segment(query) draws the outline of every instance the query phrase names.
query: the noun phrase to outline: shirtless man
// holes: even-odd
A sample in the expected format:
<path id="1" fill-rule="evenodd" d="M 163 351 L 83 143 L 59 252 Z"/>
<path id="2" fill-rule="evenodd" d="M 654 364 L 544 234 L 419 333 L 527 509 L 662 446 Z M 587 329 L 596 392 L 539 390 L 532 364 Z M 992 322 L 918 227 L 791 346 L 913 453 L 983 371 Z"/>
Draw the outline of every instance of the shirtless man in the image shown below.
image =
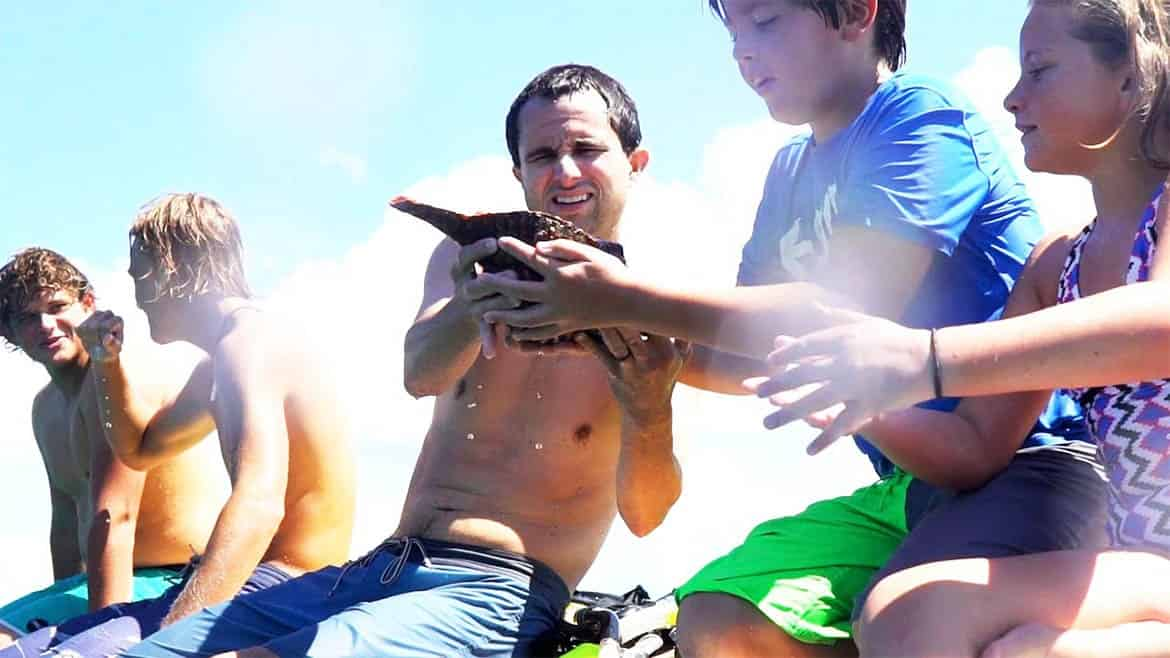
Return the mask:
<path id="1" fill-rule="evenodd" d="M 202 551 L 226 494 L 226 480 L 216 472 L 217 456 L 212 442 L 204 442 L 181 457 L 148 472 L 133 471 L 114 457 L 100 427 L 91 373 L 91 358 L 78 336 L 77 327 L 95 313 L 95 295 L 89 280 L 66 258 L 48 249 L 32 248 L 18 253 L 0 271 L 0 337 L 46 368 L 51 380 L 33 399 L 32 428 L 46 468 L 52 504 L 50 547 L 56 584 L 0 608 L 0 647 L 37 628 L 49 629 L 69 619 L 112 604 L 156 596 L 179 579 L 182 566 L 191 559 L 193 551 Z M 157 409 L 180 391 L 182 382 L 168 372 L 189 372 L 194 363 L 160 360 L 157 352 L 130 350 L 126 367 L 145 408 Z M 191 437 L 200 441 L 207 432 Z"/>
<path id="2" fill-rule="evenodd" d="M 437 395 L 432 424 L 415 468 L 398 529 L 388 541 L 345 569 L 328 569 L 206 611 L 160 632 L 126 654 L 130 656 L 192 656 L 246 649 L 238 655 L 277 656 L 502 656 L 525 655 L 527 646 L 559 619 L 572 589 L 592 563 L 617 513 L 634 533 L 643 536 L 658 526 L 681 491 L 681 473 L 673 454 L 670 398 L 685 349 L 666 339 L 619 331 L 607 331 L 605 345 L 590 343 L 598 358 L 498 351 L 491 360 L 484 357 L 476 321 L 487 308 L 511 307 L 512 301 L 475 292 L 475 263 L 495 251 L 490 239 L 462 249 L 447 240 L 437 247 L 426 272 L 421 310 L 406 339 L 406 387 L 414 396 Z M 529 208 L 561 215 L 601 238 L 614 239 L 629 188 L 647 162 L 634 105 L 618 82 L 590 67 L 572 65 L 552 68 L 531 81 L 514 102 L 506 120 L 508 144 Z"/>
<path id="3" fill-rule="evenodd" d="M 130 275 L 134 278 L 136 301 L 148 318 L 152 338 L 158 342 L 188 341 L 208 354 L 174 403 L 157 410 L 143 403 L 137 389 L 128 388 L 121 359 L 123 322 L 111 313 L 95 314 L 81 331 L 91 354 L 107 436 L 117 455 L 131 467 L 145 469 L 172 459 L 190 446 L 193 428 L 213 420 L 232 487 L 200 559 L 185 581 L 155 600 L 96 612 L 70 625 L 87 627 L 54 648 L 86 655 L 115 655 L 157 630 L 202 609 L 347 559 L 352 528 L 354 505 L 354 462 L 339 405 L 311 349 L 253 305 L 243 271 L 241 242 L 235 219 L 214 200 L 197 194 L 171 194 L 145 207 L 131 229 Z"/>

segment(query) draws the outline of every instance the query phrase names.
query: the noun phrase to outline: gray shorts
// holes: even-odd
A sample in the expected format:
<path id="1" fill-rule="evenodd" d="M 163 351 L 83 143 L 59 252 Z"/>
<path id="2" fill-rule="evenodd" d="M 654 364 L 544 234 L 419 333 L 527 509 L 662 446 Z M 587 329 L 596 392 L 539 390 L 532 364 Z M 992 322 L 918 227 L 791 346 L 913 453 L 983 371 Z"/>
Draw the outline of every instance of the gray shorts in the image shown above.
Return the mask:
<path id="1" fill-rule="evenodd" d="M 1105 474 L 1096 457 L 1096 446 L 1079 440 L 1066 443 L 1026 448 L 1019 451 L 1006 469 L 981 488 L 961 493 L 940 489 L 916 479 L 907 491 L 906 514 L 909 535 L 856 599 L 853 615 L 855 620 L 871 588 L 887 575 L 915 566 L 938 561 L 976 557 L 993 558 L 1104 545 L 1105 502 L 1107 489 Z"/>

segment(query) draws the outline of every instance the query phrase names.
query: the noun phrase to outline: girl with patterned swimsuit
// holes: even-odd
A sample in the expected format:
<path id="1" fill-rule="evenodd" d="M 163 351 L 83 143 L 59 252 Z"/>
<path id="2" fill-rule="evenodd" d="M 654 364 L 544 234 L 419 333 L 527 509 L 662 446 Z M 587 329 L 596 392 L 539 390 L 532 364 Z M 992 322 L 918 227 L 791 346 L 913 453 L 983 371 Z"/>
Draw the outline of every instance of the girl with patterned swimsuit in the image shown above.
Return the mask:
<path id="1" fill-rule="evenodd" d="M 1110 545 L 1119 548 L 1147 549 L 1170 555 L 1170 379 L 1163 379 L 1097 387 L 1081 387 L 1068 390 L 1083 406 L 1092 432 L 1098 443 L 1098 455 L 1109 477 L 1107 533 Z M 1125 285 L 1148 280 L 1157 240 L 1156 223 L 1159 205 L 1165 186 L 1161 186 L 1143 214 L 1133 244 L 1126 272 Z M 1081 298 L 1080 269 L 1082 254 L 1096 226 L 1095 219 L 1075 241 L 1066 261 L 1059 284 L 1058 303 L 1067 303 Z"/>
<path id="2" fill-rule="evenodd" d="M 1004 102 L 1022 133 L 1026 166 L 1035 171 L 1082 176 L 1091 183 L 1097 216 L 1088 227 L 1051 235 L 1036 246 L 1000 321 L 924 331 L 844 310 L 826 310 L 838 326 L 799 337 L 777 337 L 772 376 L 748 384 L 778 407 L 764 422 L 773 428 L 801 418 L 822 429 L 809 451 L 818 451 L 840 436 L 856 431 L 881 439 L 884 453 L 895 457 L 901 447 L 940 438 L 969 446 L 1004 434 L 1023 437 L 1053 388 L 1070 389 L 1081 401 L 1108 475 L 1109 504 L 1100 547 L 991 559 L 961 559 L 922 565 L 888 576 L 873 586 L 853 630 L 862 656 L 1072 657 L 1170 656 L 1170 249 L 1157 250 L 1157 239 L 1170 220 L 1170 203 L 1160 203 L 1170 167 L 1170 5 L 1166 0 L 1033 0 L 1020 36 L 1021 78 Z M 943 414 L 910 406 L 943 395 L 964 398 L 955 413 Z"/>

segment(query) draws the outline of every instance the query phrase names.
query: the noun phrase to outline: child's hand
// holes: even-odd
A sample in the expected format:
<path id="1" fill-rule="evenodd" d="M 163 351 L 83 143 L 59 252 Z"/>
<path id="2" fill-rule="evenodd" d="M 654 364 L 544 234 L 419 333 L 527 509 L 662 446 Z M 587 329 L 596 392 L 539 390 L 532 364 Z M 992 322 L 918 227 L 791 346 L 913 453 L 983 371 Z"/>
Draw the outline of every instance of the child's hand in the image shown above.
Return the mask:
<path id="1" fill-rule="evenodd" d="M 765 427 L 773 429 L 801 419 L 810 420 L 823 431 L 809 447 L 810 454 L 815 454 L 841 436 L 853 433 L 885 412 L 903 408 L 932 397 L 931 360 L 928 331 L 907 328 L 883 319 L 850 313 L 851 322 L 795 338 L 780 336 L 775 340 L 776 350 L 767 357 L 772 376 L 745 381 L 745 386 L 761 398 L 766 398 L 779 409 L 764 418 Z"/>
<path id="2" fill-rule="evenodd" d="M 568 240 L 558 240 L 541 243 L 534 247 L 513 238 L 503 237 L 498 240 L 499 248 L 529 266 L 543 277 L 543 281 L 519 281 L 492 274 L 482 274 L 475 284 L 485 291 L 529 302 L 522 308 L 487 312 L 483 318 L 487 322 L 509 325 L 511 339 L 517 342 L 542 341 L 588 329 L 619 325 L 625 315 L 620 302 L 620 289 L 629 282 L 629 274 L 624 264 L 617 258 L 598 249 Z"/>

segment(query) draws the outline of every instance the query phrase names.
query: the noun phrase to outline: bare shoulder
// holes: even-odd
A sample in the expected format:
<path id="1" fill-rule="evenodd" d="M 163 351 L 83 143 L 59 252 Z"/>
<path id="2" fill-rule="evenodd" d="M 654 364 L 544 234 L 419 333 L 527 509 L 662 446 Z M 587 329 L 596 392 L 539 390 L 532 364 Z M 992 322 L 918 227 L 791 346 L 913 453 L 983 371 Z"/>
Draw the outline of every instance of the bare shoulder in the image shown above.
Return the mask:
<path id="1" fill-rule="evenodd" d="M 1076 239 L 1084 230 L 1084 226 L 1075 226 L 1051 232 L 1043 237 L 1035 246 L 1029 256 L 1023 273 L 1017 285 L 1031 286 L 1042 308 L 1057 304 L 1058 284 L 1071 248 Z"/>
<path id="2" fill-rule="evenodd" d="M 268 310 L 250 309 L 245 312 L 236 312 L 228 321 L 224 334 L 212 356 L 217 380 L 224 375 L 243 376 L 260 374 L 257 369 L 265 369 L 293 355 L 288 339 L 278 319 Z"/>
<path id="3" fill-rule="evenodd" d="M 64 398 L 50 384 L 46 384 L 34 397 L 31 410 L 31 420 L 34 436 L 38 443 L 43 442 L 48 427 L 53 420 L 61 421 L 65 408 Z"/>

